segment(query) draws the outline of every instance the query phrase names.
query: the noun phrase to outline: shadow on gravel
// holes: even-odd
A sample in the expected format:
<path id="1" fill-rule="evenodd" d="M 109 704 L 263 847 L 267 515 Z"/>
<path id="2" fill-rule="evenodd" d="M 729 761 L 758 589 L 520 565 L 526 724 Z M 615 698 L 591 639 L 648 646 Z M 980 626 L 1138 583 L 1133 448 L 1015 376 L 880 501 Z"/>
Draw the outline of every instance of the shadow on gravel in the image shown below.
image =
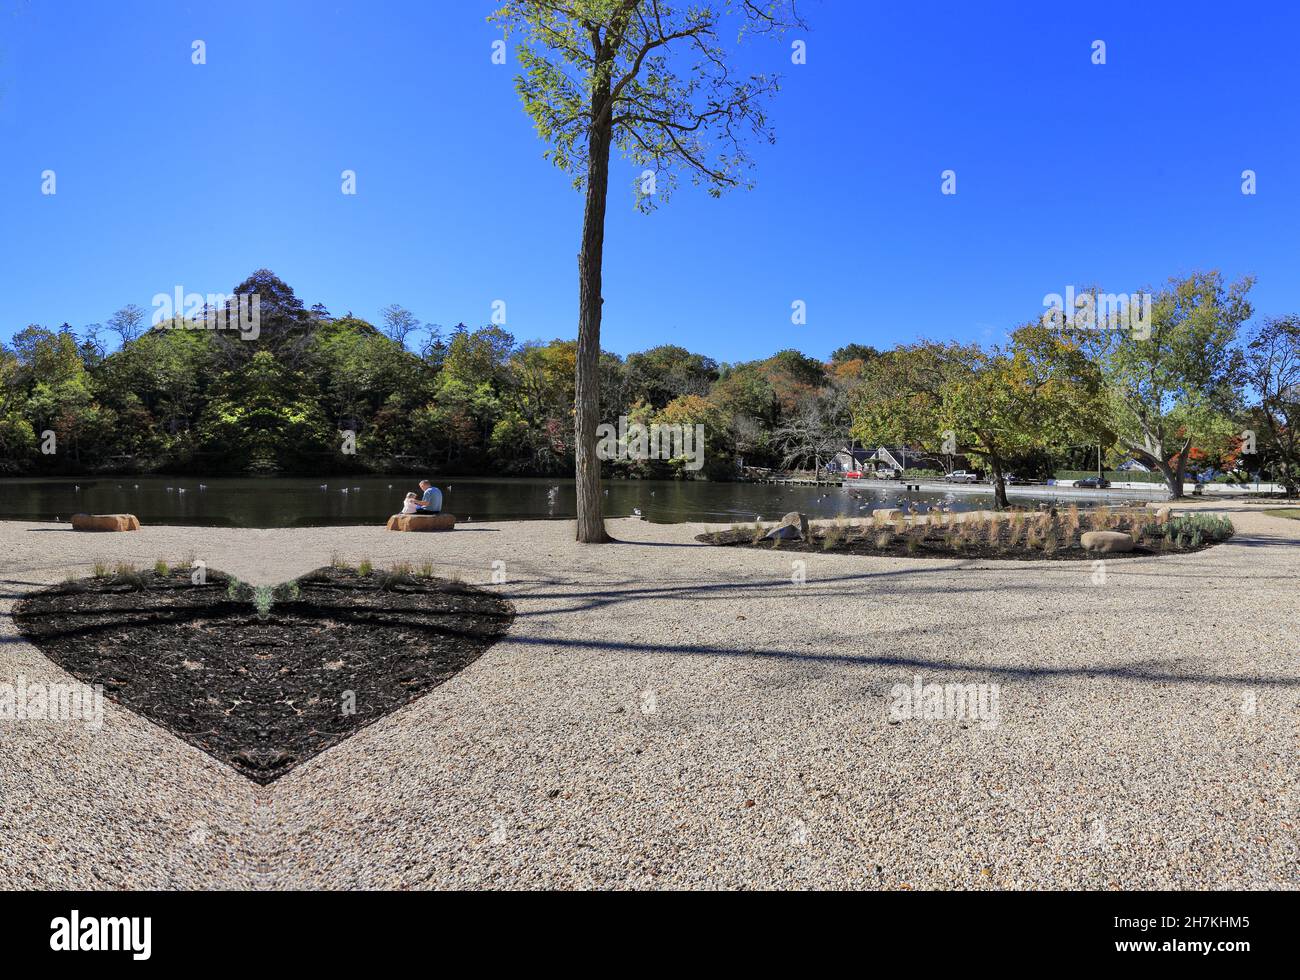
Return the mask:
<path id="1" fill-rule="evenodd" d="M 945 661 L 921 657 L 836 654 L 806 654 L 780 650 L 740 650 L 704 645 L 685 645 L 667 646 L 611 641 L 527 637 L 511 635 L 509 642 L 530 645 L 602 650 L 672 656 L 691 655 L 778 660 L 853 667 L 890 667 L 921 671 L 942 671 L 969 674 L 989 674 L 1020 679 L 1048 679 L 1058 677 L 1110 678 L 1161 683 L 1182 683 L 1265 686 L 1291 688 L 1300 688 L 1300 678 L 1178 673 L 1159 666 L 1160 661 L 1155 660 L 1124 666 L 1069 667 L 1018 667 Z"/>

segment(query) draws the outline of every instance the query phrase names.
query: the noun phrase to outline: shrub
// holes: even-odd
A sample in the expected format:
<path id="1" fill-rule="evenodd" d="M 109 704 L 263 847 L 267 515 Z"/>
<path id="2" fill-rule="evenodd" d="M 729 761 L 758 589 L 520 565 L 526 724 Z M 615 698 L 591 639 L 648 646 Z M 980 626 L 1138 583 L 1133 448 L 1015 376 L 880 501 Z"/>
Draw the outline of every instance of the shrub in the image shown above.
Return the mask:
<path id="1" fill-rule="evenodd" d="M 415 586 L 418 582 L 409 571 L 405 572 L 394 569 L 390 571 L 375 571 L 374 579 L 380 591 L 392 591 L 399 585 Z"/>
<path id="2" fill-rule="evenodd" d="M 1206 514 L 1184 514 L 1171 519 L 1156 528 L 1166 542 L 1173 542 L 1178 548 L 1196 547 L 1207 542 L 1216 543 L 1230 538 L 1235 530 L 1229 518 Z"/>
<path id="3" fill-rule="evenodd" d="M 1002 524 L 1002 519 L 1000 515 L 994 514 L 988 520 L 985 525 L 986 538 L 989 545 L 994 546 L 997 544 L 1000 536 Z"/>
<path id="4" fill-rule="evenodd" d="M 373 570 L 373 565 L 369 558 L 363 558 L 357 567 L 357 571 L 360 576 L 366 577 L 372 574 Z"/>
<path id="5" fill-rule="evenodd" d="M 169 568 L 168 563 L 161 559 L 157 559 L 154 564 L 153 570 L 156 575 L 165 576 L 169 574 Z"/>
<path id="6" fill-rule="evenodd" d="M 75 571 L 69 571 L 64 578 L 62 591 L 65 593 L 78 593 L 85 592 L 89 586 L 79 577 Z"/>
<path id="7" fill-rule="evenodd" d="M 839 543 L 844 532 L 843 526 L 838 523 L 825 527 L 822 536 L 822 543 L 824 550 L 830 550 L 836 547 Z"/>
<path id="8" fill-rule="evenodd" d="M 259 617 L 265 618 L 269 613 L 274 603 L 274 589 L 270 586 L 259 586 L 254 589 L 253 602 Z"/>

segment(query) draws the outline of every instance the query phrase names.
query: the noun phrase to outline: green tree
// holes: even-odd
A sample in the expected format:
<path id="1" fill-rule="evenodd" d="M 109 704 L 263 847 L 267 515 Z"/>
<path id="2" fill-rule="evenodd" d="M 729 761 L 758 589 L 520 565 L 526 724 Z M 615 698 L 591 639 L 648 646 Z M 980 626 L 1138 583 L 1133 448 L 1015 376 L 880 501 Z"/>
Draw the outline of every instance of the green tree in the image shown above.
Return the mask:
<path id="1" fill-rule="evenodd" d="M 900 346 L 886 352 L 866 365 L 861 385 L 854 391 L 850 406 L 853 438 L 865 444 L 918 448 L 938 452 L 942 447 L 944 389 L 949 380 L 968 373 L 962 362 L 973 360 L 979 350 L 921 340 L 916 344 Z"/>
<path id="2" fill-rule="evenodd" d="M 1266 319 L 1252 334 L 1245 353 L 1246 376 L 1258 399 L 1247 417 L 1256 445 L 1256 452 L 1268 462 L 1277 480 L 1283 484 L 1288 494 L 1295 494 L 1300 483 L 1300 315 Z"/>
<path id="3" fill-rule="evenodd" d="M 666 463 L 674 478 L 684 478 L 696 476 L 719 478 L 730 476 L 734 468 L 734 456 L 728 443 L 728 429 L 724 415 L 711 401 L 699 395 L 687 394 L 673 399 L 653 419 L 654 424 L 690 428 L 692 454 L 671 457 Z M 701 469 L 695 470 L 687 468 L 695 466 L 697 461 L 694 453 L 700 454 Z"/>
<path id="4" fill-rule="evenodd" d="M 764 75 L 738 76 L 718 36 L 731 16 L 740 30 L 773 31 L 800 23 L 792 0 L 716 0 L 681 6 L 666 0 L 505 0 L 491 19 L 520 39 L 518 92 L 554 163 L 574 176 L 575 186 L 586 190 L 579 262 L 579 319 L 576 373 L 575 449 L 578 541 L 593 543 L 609 540 L 601 515 L 600 465 L 596 450 L 601 395 L 600 344 L 604 234 L 611 150 L 614 146 L 640 168 L 638 204 L 647 211 L 670 194 L 680 170 L 715 195 L 742 184 L 749 161 L 741 137 L 746 130 L 771 139 L 762 103 L 778 88 L 776 78 Z"/>
<path id="5" fill-rule="evenodd" d="M 342 442 L 321 413 L 319 395 L 305 377 L 285 368 L 269 350 L 258 350 L 246 367 L 226 373 L 218 381 L 199 430 L 204 448 L 221 467 L 255 473 L 271 473 L 284 469 L 301 473 L 344 461 L 340 453 Z"/>
<path id="6" fill-rule="evenodd" d="M 950 347 L 958 360 L 940 390 L 940 437 L 954 442 L 957 452 L 982 458 L 991 474 L 997 508 L 1008 507 L 1005 485 L 1007 460 L 1057 446 L 1096 438 L 1106 443 L 1111 438 L 1097 425 L 1104 417 L 1101 373 L 1075 343 L 1036 323 L 1017 329 L 1008 348 L 986 352 L 974 347 Z"/>
<path id="7" fill-rule="evenodd" d="M 1254 281 L 1249 276 L 1227 287 L 1217 271 L 1172 280 L 1152 301 L 1150 322 L 1137 329 L 1116 319 L 1100 324 L 1098 330 L 1081 332 L 1103 369 L 1109 393 L 1110 424 L 1123 448 L 1142 463 L 1161 472 L 1173 498 L 1182 498 L 1187 461 L 1198 438 L 1213 437 L 1227 419 L 1239 413 L 1244 360 L 1237 343 L 1239 328 L 1253 314 L 1247 295 Z"/>
<path id="8" fill-rule="evenodd" d="M 690 352 L 680 346 L 664 345 L 629 355 L 625 363 L 627 394 L 633 399 L 643 399 L 657 408 L 662 408 L 674 399 L 684 395 L 707 395 L 719 375 L 717 363 L 711 358 Z"/>

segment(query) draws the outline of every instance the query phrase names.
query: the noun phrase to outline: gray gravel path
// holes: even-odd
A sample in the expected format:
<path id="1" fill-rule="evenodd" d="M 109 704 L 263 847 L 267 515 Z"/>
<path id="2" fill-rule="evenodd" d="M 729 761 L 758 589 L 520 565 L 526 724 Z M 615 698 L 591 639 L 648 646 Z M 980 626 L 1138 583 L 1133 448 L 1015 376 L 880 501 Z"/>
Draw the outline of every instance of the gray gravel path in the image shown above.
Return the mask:
<path id="1" fill-rule="evenodd" d="M 692 541 L 705 526 L 609 522 L 622 544 L 579 547 L 567 522 L 473 523 L 446 535 L 391 534 L 380 528 L 253 530 L 148 527 L 137 533 L 89 536 L 47 524 L 0 522 L 0 614 L 23 592 L 105 561 L 195 557 L 258 585 L 286 580 L 331 558 L 425 561 L 509 596 L 520 613 L 510 636 L 456 678 L 263 790 L 129 710 L 109 704 L 99 731 L 75 722 L 0 722 L 0 888 L 856 887 L 861 888 L 1300 888 L 1298 753 L 1300 746 L 1300 524 L 1237 507 L 1234 541 L 1194 555 L 1109 561 L 1100 586 L 1089 564 L 872 559 L 711 548 Z M 890 718 L 891 689 L 922 683 L 998 684 L 998 723 Z M 0 617 L 0 684 L 69 679 L 19 637 L 8 615 Z M 792 583 L 792 559 L 805 558 L 806 584 Z M 504 562 L 507 583 L 490 585 L 494 561 Z"/>

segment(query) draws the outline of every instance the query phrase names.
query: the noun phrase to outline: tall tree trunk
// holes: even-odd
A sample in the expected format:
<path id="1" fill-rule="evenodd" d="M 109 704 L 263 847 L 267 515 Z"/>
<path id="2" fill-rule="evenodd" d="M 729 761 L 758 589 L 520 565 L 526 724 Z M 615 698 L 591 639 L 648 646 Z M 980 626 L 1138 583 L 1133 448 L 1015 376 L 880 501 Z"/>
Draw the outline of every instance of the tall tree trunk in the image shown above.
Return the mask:
<path id="1" fill-rule="evenodd" d="M 609 85 L 606 79 L 603 91 L 594 93 L 592 104 L 592 130 L 589 137 L 589 155 L 581 249 L 579 256 L 579 326 L 576 359 L 575 436 L 575 483 L 577 510 L 577 541 L 587 543 L 609 542 L 602 515 L 602 500 L 596 430 L 599 424 L 600 398 L 599 376 L 603 249 L 612 126 L 604 109 L 609 97 Z"/>
<path id="2" fill-rule="evenodd" d="M 995 501 L 995 509 L 1000 510 L 1005 510 L 1009 508 L 1005 485 L 1005 479 L 1001 458 L 995 454 L 991 454 L 988 458 L 992 470 Z"/>
<path id="3" fill-rule="evenodd" d="M 1191 440 L 1189 439 L 1184 445 L 1177 459 L 1177 465 L 1175 470 L 1175 474 L 1179 491 L 1178 496 L 1182 497 L 1183 486 L 1186 476 L 1186 468 L 1191 448 Z"/>
<path id="4" fill-rule="evenodd" d="M 1142 446 L 1129 440 L 1124 440 L 1123 444 L 1135 459 L 1147 466 L 1160 472 L 1166 483 L 1172 499 L 1183 499 L 1182 463 L 1177 472 L 1169 465 L 1166 456 L 1167 450 L 1163 439 L 1155 439 L 1148 437 Z M 1185 445 L 1182 451 L 1184 458 L 1190 447 L 1190 439 Z"/>
<path id="5" fill-rule="evenodd" d="M 1172 499 L 1183 499 L 1183 483 L 1180 473 L 1176 473 L 1164 459 L 1155 459 L 1156 466 L 1164 478 Z"/>
<path id="6" fill-rule="evenodd" d="M 1184 499 L 1184 493 L 1183 489 L 1186 464 L 1191 446 L 1191 440 L 1187 439 L 1176 458 L 1176 465 L 1171 466 L 1165 458 L 1155 457 L 1154 461 L 1165 480 L 1171 494 L 1171 499 Z"/>

